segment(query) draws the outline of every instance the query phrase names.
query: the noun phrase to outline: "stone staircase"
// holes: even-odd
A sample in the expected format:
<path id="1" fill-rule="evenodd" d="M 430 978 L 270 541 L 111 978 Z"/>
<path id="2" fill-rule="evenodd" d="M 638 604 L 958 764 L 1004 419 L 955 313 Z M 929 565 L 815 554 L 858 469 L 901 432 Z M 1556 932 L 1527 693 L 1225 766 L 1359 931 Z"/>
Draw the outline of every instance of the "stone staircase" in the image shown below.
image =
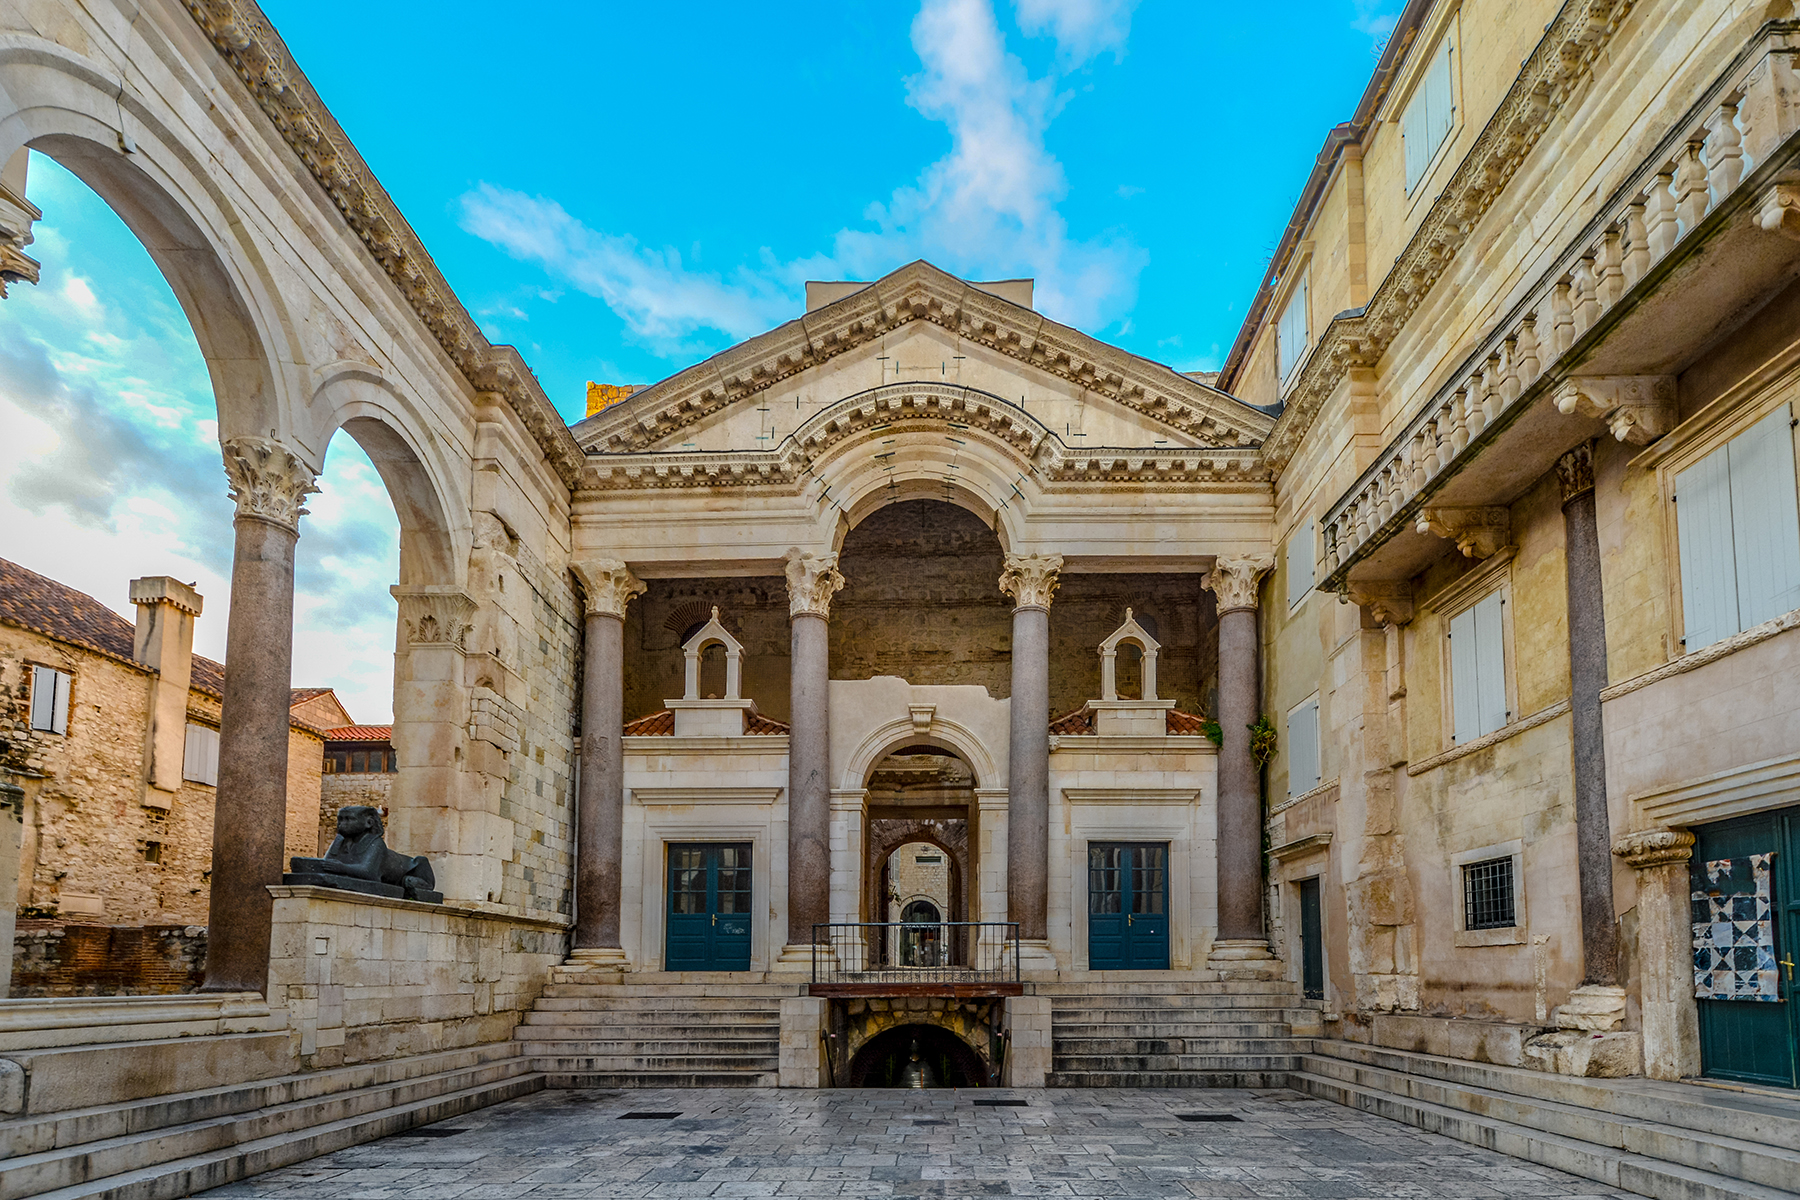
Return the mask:
<path id="1" fill-rule="evenodd" d="M 1038 983 L 1035 991 L 1052 998 L 1052 1067 L 1047 1082 L 1051 1087 L 1282 1087 L 1298 1063 L 1295 1032 L 1317 1032 L 1318 1011 L 1301 1006 L 1294 986 L 1288 981 L 1182 981 L 1144 972 L 1131 978 L 1079 983 Z"/>
<path id="2" fill-rule="evenodd" d="M 725 982 L 715 975 L 633 974 L 628 982 L 588 982 L 579 972 L 556 971 L 537 1003 L 513 1032 L 516 1052 L 531 1059 L 553 1088 L 612 1088 L 776 1086 L 778 1080 L 780 999 L 804 993 L 804 984 L 757 981 Z"/>
<path id="3" fill-rule="evenodd" d="M 1701 1086 L 1634 1079 L 1582 1079 L 1340 1041 L 1315 1040 L 1299 1057 L 1287 1087 L 1659 1200 L 1788 1200 L 1800 1194 L 1800 1098 L 1769 1090 Z"/>
<path id="4" fill-rule="evenodd" d="M 62 1200 L 170 1200 L 541 1090 L 545 1079 L 505 1043 L 313 1072 L 0 1122 L 0 1200 L 28 1197 Z"/>

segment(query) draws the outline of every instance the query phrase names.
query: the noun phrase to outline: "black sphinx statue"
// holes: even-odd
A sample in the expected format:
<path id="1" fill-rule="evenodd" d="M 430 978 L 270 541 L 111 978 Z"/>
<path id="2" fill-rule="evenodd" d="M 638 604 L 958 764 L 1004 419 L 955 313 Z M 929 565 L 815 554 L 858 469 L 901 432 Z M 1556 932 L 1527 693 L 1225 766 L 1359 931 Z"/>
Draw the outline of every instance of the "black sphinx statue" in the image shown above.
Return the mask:
<path id="1" fill-rule="evenodd" d="M 442 903 L 442 893 L 435 890 L 435 879 L 427 857 L 402 855 L 386 846 L 379 811 L 371 806 L 346 805 L 337 812 L 337 835 L 322 858 L 292 857 L 291 872 L 283 875 L 284 885 L 311 885 L 432 903 Z"/>

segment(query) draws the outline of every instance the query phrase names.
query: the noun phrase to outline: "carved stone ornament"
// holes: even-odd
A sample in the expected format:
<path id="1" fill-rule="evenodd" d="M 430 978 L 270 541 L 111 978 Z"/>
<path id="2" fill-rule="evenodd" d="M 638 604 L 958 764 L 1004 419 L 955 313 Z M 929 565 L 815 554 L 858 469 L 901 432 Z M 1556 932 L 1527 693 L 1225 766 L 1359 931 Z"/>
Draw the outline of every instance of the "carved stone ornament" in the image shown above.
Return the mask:
<path id="1" fill-rule="evenodd" d="M 400 619 L 409 647 L 448 646 L 466 650 L 467 638 L 473 627 L 473 617 L 478 605 L 472 597 L 454 588 L 408 588 L 397 585 L 390 589 L 398 602 Z"/>
<path id="2" fill-rule="evenodd" d="M 1048 609 L 1060 582 L 1060 573 L 1065 560 L 1060 554 L 1041 554 L 1019 555 L 1009 553 L 1006 557 L 1003 571 L 998 581 L 999 589 L 1014 600 L 1015 609 L 1032 608 Z"/>
<path id="3" fill-rule="evenodd" d="M 606 615 L 623 619 L 629 602 L 647 590 L 647 585 L 632 573 L 626 563 L 618 559 L 603 558 L 571 561 L 570 566 L 585 591 L 586 615 Z"/>
<path id="4" fill-rule="evenodd" d="M 1616 440 L 1639 445 L 1647 444 L 1671 430 L 1677 421 L 1676 382 L 1674 376 L 1603 376 L 1573 377 L 1564 382 L 1555 394 L 1557 408 L 1566 415 L 1579 414 L 1605 420 Z"/>
<path id="5" fill-rule="evenodd" d="M 1479 560 L 1491 557 L 1507 546 L 1510 536 L 1510 511 L 1504 507 L 1449 507 L 1421 509 L 1415 526 L 1418 532 L 1431 534 L 1455 541 L 1460 551 L 1467 557 Z"/>
<path id="6" fill-rule="evenodd" d="M 1204 586 L 1215 594 L 1219 613 L 1258 606 L 1258 584 L 1262 576 L 1274 567 L 1273 555 L 1256 555 L 1242 558 L 1217 558 L 1212 571 L 1205 576 Z"/>
<path id="7" fill-rule="evenodd" d="M 1345 593 L 1353 603 L 1368 609 L 1374 620 L 1383 625 L 1406 625 L 1415 616 L 1411 582 L 1404 580 L 1385 581 L 1369 580 L 1350 582 Z"/>
<path id="8" fill-rule="evenodd" d="M 1792 184 L 1775 184 L 1765 193 L 1756 215 L 1756 225 L 1766 231 L 1781 234 L 1791 239 L 1800 240 L 1800 187 Z"/>
<path id="9" fill-rule="evenodd" d="M 1677 829 L 1653 829 L 1626 834 L 1614 842 L 1612 852 L 1633 868 L 1642 870 L 1660 866 L 1684 864 L 1690 860 L 1696 839 L 1692 831 Z"/>
<path id="10" fill-rule="evenodd" d="M 845 586 L 845 579 L 837 570 L 837 554 L 818 555 L 792 547 L 785 557 L 785 570 L 790 599 L 790 616 L 813 615 L 829 619 L 832 597 Z"/>
<path id="11" fill-rule="evenodd" d="M 237 505 L 237 516 L 263 520 L 298 533 L 299 518 L 308 512 L 303 506 L 307 496 L 319 492 L 314 471 L 299 456 L 280 442 L 260 437 L 238 437 L 222 443 L 223 463 L 230 485 L 230 495 Z"/>
<path id="12" fill-rule="evenodd" d="M 1591 444 L 1584 444 L 1567 452 L 1557 460 L 1555 467 L 1561 491 L 1562 503 L 1567 503 L 1579 496 L 1594 489 L 1594 482 Z"/>

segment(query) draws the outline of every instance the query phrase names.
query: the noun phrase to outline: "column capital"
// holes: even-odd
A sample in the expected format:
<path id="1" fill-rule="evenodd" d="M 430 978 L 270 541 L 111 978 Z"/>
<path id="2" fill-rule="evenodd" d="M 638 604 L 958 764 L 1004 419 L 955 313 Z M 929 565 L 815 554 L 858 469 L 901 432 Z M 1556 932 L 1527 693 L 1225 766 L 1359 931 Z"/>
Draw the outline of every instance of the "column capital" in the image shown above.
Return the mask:
<path id="1" fill-rule="evenodd" d="M 1255 609 L 1258 605 L 1258 586 L 1260 579 L 1275 566 L 1273 555 L 1265 554 L 1236 558 L 1220 557 L 1216 559 L 1213 570 L 1206 575 L 1203 585 L 1217 596 L 1219 614 L 1239 609 Z"/>
<path id="2" fill-rule="evenodd" d="M 1019 555 L 1009 553 L 1006 557 L 1003 572 L 998 581 L 999 590 L 1013 598 L 1016 609 L 1035 608 L 1048 609 L 1060 582 L 1060 573 L 1065 560 L 1060 554 L 1041 554 Z"/>
<path id="3" fill-rule="evenodd" d="M 1612 852 L 1633 868 L 1641 870 L 1660 866 L 1686 863 L 1692 856 L 1695 836 L 1691 831 L 1680 829 L 1654 829 L 1630 833 L 1622 836 L 1613 843 Z"/>
<path id="4" fill-rule="evenodd" d="M 607 615 L 623 619 L 628 602 L 647 591 L 647 585 L 635 576 L 624 561 L 612 557 L 571 560 L 570 568 L 584 588 L 586 615 Z"/>
<path id="5" fill-rule="evenodd" d="M 1556 462 L 1555 469 L 1560 487 L 1562 503 L 1566 504 L 1585 493 L 1593 491 L 1594 486 L 1592 443 L 1583 443 L 1562 455 Z"/>
<path id="6" fill-rule="evenodd" d="M 819 555 L 796 548 L 790 549 L 785 557 L 785 571 L 790 600 L 790 616 L 813 615 L 829 619 L 832 597 L 845 586 L 845 580 L 837 568 L 838 557 L 835 553 Z"/>
<path id="7" fill-rule="evenodd" d="M 308 512 L 303 506 L 308 495 L 317 493 L 316 474 L 302 458 L 284 443 L 268 438 L 248 436 L 229 439 L 221 444 L 224 469 L 229 481 L 231 497 L 237 505 L 237 517 L 261 520 L 298 534 L 299 518 Z"/>
<path id="8" fill-rule="evenodd" d="M 409 647 L 445 645 L 466 651 L 468 634 L 472 631 L 474 615 L 479 606 L 474 598 L 455 586 L 433 586 L 392 585 L 389 590 L 397 601 L 400 621 Z"/>

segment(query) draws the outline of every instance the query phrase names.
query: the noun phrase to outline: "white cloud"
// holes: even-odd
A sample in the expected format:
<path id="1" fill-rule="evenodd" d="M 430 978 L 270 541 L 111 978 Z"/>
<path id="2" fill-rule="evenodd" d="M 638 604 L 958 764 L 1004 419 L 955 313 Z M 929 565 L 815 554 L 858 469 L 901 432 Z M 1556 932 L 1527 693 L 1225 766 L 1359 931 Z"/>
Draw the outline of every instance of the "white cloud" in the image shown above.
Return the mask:
<path id="1" fill-rule="evenodd" d="M 1377 51 L 1384 45 L 1397 21 L 1399 7 L 1394 0 L 1353 0 L 1354 15 L 1350 23 L 1351 28 L 1369 36 Z"/>
<path id="2" fill-rule="evenodd" d="M 483 182 L 462 197 L 461 227 L 521 260 L 536 262 L 555 278 L 606 302 L 634 335 L 665 354 L 692 353 L 703 330 L 738 340 L 797 316 L 802 282 L 809 278 L 876 278 L 917 257 L 969 278 L 1035 277 L 1037 307 L 1058 320 L 1093 330 L 1127 314 L 1148 255 L 1124 237 L 1074 238 L 1057 206 L 1069 189 L 1061 163 L 1048 151 L 1044 136 L 1061 103 L 1052 78 L 1034 80 L 1007 47 L 990 0 L 924 0 L 910 30 L 922 70 L 907 81 L 908 103 L 951 133 L 951 151 L 885 200 L 867 206 L 862 225 L 842 228 L 832 237 L 830 253 L 784 262 L 765 249 L 759 260 L 726 273 L 694 271 L 676 248 L 643 246 L 633 238 L 591 229 L 554 201 Z M 1104 50 L 1122 51 L 1135 0 L 1029 0 L 1019 8 L 1022 27 L 1056 36 L 1064 59 L 1077 64 Z"/>

